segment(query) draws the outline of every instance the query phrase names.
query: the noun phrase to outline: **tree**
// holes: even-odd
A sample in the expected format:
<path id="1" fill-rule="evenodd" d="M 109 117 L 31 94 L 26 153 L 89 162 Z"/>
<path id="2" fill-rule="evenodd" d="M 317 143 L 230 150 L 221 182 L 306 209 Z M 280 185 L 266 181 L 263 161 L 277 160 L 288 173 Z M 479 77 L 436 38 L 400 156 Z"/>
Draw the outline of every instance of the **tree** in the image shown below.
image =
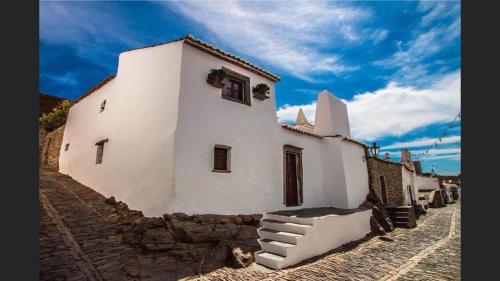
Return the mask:
<path id="1" fill-rule="evenodd" d="M 60 105 L 52 109 L 52 112 L 48 114 L 44 114 L 39 118 L 40 126 L 47 131 L 52 131 L 56 129 L 65 123 L 71 104 L 69 100 L 63 100 L 60 104 Z"/>

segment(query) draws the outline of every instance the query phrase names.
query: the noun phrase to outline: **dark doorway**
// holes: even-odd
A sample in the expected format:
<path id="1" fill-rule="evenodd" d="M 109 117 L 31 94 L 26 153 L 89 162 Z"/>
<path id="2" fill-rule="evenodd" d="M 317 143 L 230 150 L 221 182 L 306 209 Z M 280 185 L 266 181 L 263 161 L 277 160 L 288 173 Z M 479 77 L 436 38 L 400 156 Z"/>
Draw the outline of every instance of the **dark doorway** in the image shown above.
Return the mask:
<path id="1" fill-rule="evenodd" d="M 289 146 L 288 145 L 284 147 L 284 200 L 286 206 L 299 206 L 302 202 L 302 171 L 301 150 L 300 148 Z"/>
<path id="2" fill-rule="evenodd" d="M 408 185 L 407 188 L 410 195 L 411 205 L 414 206 L 415 204 L 414 198 L 412 193 L 412 189 L 411 185 Z"/>
<path id="3" fill-rule="evenodd" d="M 382 195 L 382 199 L 383 205 L 387 205 L 388 201 L 387 198 L 387 194 L 386 187 L 385 178 L 384 176 L 380 176 L 381 191 Z"/>

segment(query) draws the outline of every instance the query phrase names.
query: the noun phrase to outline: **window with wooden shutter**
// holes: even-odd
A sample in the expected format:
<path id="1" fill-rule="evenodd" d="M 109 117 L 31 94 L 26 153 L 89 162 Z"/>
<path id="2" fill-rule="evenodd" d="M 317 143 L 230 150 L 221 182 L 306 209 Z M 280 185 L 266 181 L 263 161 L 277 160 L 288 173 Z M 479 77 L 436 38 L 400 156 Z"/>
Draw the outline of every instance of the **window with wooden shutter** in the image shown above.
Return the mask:
<path id="1" fill-rule="evenodd" d="M 215 145 L 214 150 L 214 165 L 213 172 L 226 172 L 226 173 L 230 172 L 230 153 L 231 147 L 223 145 Z"/>
<path id="2" fill-rule="evenodd" d="M 224 80 L 225 85 L 222 89 L 222 98 L 251 106 L 250 87 L 250 78 L 227 68 L 226 67 L 222 67 L 227 76 Z"/>

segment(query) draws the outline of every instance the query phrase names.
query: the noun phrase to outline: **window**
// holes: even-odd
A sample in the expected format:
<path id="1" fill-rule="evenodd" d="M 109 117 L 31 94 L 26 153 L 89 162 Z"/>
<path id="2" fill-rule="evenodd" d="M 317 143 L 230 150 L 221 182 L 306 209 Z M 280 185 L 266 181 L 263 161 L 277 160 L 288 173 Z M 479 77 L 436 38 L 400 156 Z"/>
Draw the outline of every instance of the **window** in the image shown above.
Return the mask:
<path id="1" fill-rule="evenodd" d="M 243 102 L 244 101 L 243 94 L 242 82 L 238 80 L 229 78 L 226 84 L 226 89 L 225 93 L 227 97 L 229 97 L 233 99 L 239 100 Z"/>
<path id="2" fill-rule="evenodd" d="M 230 155 L 231 147 L 224 145 L 215 145 L 214 150 L 214 165 L 213 172 L 222 172 L 229 173 L 231 172 L 230 165 Z"/>
<path id="3" fill-rule="evenodd" d="M 229 69 L 224 67 L 221 68 L 226 72 L 227 76 L 224 82 L 225 85 L 222 90 L 222 98 L 232 101 L 248 105 L 249 106 L 251 105 L 250 90 L 250 81 L 249 77 L 247 77 Z"/>
<path id="4" fill-rule="evenodd" d="M 96 157 L 96 164 L 100 164 L 102 163 L 103 155 L 104 144 L 109 141 L 107 140 L 109 139 L 104 139 L 96 143 L 97 148 Z"/>
<path id="5" fill-rule="evenodd" d="M 104 111 L 106 103 L 106 100 L 104 100 L 101 104 L 100 109 L 100 113 Z"/>
<path id="6" fill-rule="evenodd" d="M 68 151 L 69 147 L 70 144 L 68 143 L 66 144 L 65 145 L 65 151 Z"/>

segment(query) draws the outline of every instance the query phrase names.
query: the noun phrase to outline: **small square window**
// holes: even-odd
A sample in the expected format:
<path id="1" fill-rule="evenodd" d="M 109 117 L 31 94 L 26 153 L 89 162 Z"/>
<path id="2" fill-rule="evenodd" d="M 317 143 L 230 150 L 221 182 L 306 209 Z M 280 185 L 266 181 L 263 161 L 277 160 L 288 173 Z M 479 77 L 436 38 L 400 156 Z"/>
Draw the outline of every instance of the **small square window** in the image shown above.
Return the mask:
<path id="1" fill-rule="evenodd" d="M 65 151 L 68 151 L 70 144 L 68 143 L 66 144 L 65 145 Z"/>
<path id="2" fill-rule="evenodd" d="M 213 172 L 218 172 L 227 173 L 231 172 L 230 165 L 230 153 L 231 147 L 223 145 L 215 145 L 214 150 L 214 165 Z"/>
<path id="3" fill-rule="evenodd" d="M 106 100 L 104 100 L 101 104 L 100 108 L 100 112 L 103 112 L 105 108 L 106 102 Z"/>

